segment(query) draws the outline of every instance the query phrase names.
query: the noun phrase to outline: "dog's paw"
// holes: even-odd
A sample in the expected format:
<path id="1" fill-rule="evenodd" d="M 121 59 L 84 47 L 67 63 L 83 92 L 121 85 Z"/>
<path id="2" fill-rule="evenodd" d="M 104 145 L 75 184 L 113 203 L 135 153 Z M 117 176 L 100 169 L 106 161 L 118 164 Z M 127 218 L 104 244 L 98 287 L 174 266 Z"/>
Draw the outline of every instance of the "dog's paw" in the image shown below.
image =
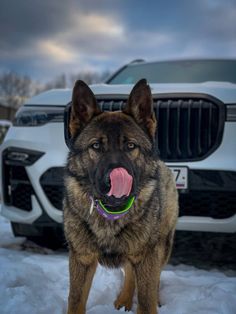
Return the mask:
<path id="1" fill-rule="evenodd" d="M 132 303 L 133 303 L 131 298 L 125 297 L 121 295 L 122 296 L 118 296 L 117 300 L 114 303 L 114 307 L 118 310 L 122 308 L 123 306 L 125 309 L 125 311 L 131 311 L 132 307 Z"/>

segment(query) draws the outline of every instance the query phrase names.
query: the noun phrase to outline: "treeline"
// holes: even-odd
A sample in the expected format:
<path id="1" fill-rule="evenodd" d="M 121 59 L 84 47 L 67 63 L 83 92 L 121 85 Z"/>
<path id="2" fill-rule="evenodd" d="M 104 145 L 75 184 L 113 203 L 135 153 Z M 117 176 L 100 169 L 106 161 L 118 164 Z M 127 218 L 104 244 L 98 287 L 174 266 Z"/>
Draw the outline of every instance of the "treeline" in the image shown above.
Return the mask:
<path id="1" fill-rule="evenodd" d="M 100 73 L 96 72 L 83 72 L 76 74 L 72 74 L 68 75 L 62 74 L 56 77 L 52 80 L 48 82 L 44 83 L 32 80 L 29 76 L 19 74 L 15 72 L 11 71 L 0 74 L 0 104 L 4 105 L 11 108 L 17 109 L 24 103 L 26 99 L 44 91 L 56 88 L 68 88 L 72 87 L 75 81 L 79 79 L 84 80 L 87 84 L 91 84 L 103 82 L 111 73 L 108 71 Z"/>

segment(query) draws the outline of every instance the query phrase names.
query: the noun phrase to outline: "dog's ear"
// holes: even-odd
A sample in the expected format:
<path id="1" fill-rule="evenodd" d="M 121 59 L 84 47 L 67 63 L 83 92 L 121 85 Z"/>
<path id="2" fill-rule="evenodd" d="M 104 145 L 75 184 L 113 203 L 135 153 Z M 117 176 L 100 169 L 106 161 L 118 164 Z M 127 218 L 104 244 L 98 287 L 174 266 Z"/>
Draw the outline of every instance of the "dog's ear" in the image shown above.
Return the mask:
<path id="1" fill-rule="evenodd" d="M 93 117 L 101 113 L 101 111 L 98 105 L 95 97 L 93 93 L 86 83 L 78 79 L 75 84 L 72 95 L 72 104 L 70 120 L 69 125 L 69 129 L 72 137 L 73 137 L 88 124 Z"/>
<path id="2" fill-rule="evenodd" d="M 147 131 L 149 135 L 153 138 L 155 137 L 156 125 L 157 124 L 154 111 L 153 110 L 153 103 L 151 91 L 150 87 L 147 83 L 146 79 L 142 79 L 136 83 L 131 92 L 126 105 L 123 111 L 124 113 L 132 116 L 138 125 Z"/>

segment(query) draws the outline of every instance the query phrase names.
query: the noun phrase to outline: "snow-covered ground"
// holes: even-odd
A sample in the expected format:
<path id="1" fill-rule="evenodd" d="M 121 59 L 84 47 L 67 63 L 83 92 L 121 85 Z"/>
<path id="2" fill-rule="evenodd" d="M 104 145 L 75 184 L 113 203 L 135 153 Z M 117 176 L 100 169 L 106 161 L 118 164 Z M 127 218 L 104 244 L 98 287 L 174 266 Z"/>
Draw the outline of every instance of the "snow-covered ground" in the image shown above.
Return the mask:
<path id="1" fill-rule="evenodd" d="M 24 243 L 24 239 L 15 239 L 12 234 L 9 223 L 4 218 L 0 218 L 0 314 L 61 314 L 66 312 L 68 289 L 68 254 L 63 252 L 55 252 L 35 246 Z M 226 274 L 215 270 L 210 271 L 200 270 L 193 267 L 183 265 L 175 266 L 168 265 L 162 273 L 161 280 L 161 300 L 162 306 L 159 310 L 160 314 L 236 314 L 236 280 L 235 273 L 230 271 Z M 87 314 L 111 314 L 120 313 L 113 308 L 113 302 L 122 284 L 123 274 L 121 270 L 109 270 L 99 267 L 97 271 L 94 279 L 87 306 Z M 136 300 L 135 298 L 133 309 L 131 313 L 135 313 L 136 307 Z"/>

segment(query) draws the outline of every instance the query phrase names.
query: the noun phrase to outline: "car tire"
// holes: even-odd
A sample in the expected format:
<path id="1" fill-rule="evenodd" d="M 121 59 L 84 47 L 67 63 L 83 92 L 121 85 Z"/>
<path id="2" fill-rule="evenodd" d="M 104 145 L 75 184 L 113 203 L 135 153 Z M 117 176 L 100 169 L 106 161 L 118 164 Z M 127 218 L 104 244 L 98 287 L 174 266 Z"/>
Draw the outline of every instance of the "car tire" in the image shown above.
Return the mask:
<path id="1" fill-rule="evenodd" d="M 66 246 L 64 236 L 62 231 L 54 228 L 55 227 L 44 227 L 31 225 L 12 222 L 11 221 L 11 225 L 13 233 L 15 237 L 25 237 L 29 240 L 32 241 L 38 245 L 48 248 L 53 249 L 57 249 Z"/>

